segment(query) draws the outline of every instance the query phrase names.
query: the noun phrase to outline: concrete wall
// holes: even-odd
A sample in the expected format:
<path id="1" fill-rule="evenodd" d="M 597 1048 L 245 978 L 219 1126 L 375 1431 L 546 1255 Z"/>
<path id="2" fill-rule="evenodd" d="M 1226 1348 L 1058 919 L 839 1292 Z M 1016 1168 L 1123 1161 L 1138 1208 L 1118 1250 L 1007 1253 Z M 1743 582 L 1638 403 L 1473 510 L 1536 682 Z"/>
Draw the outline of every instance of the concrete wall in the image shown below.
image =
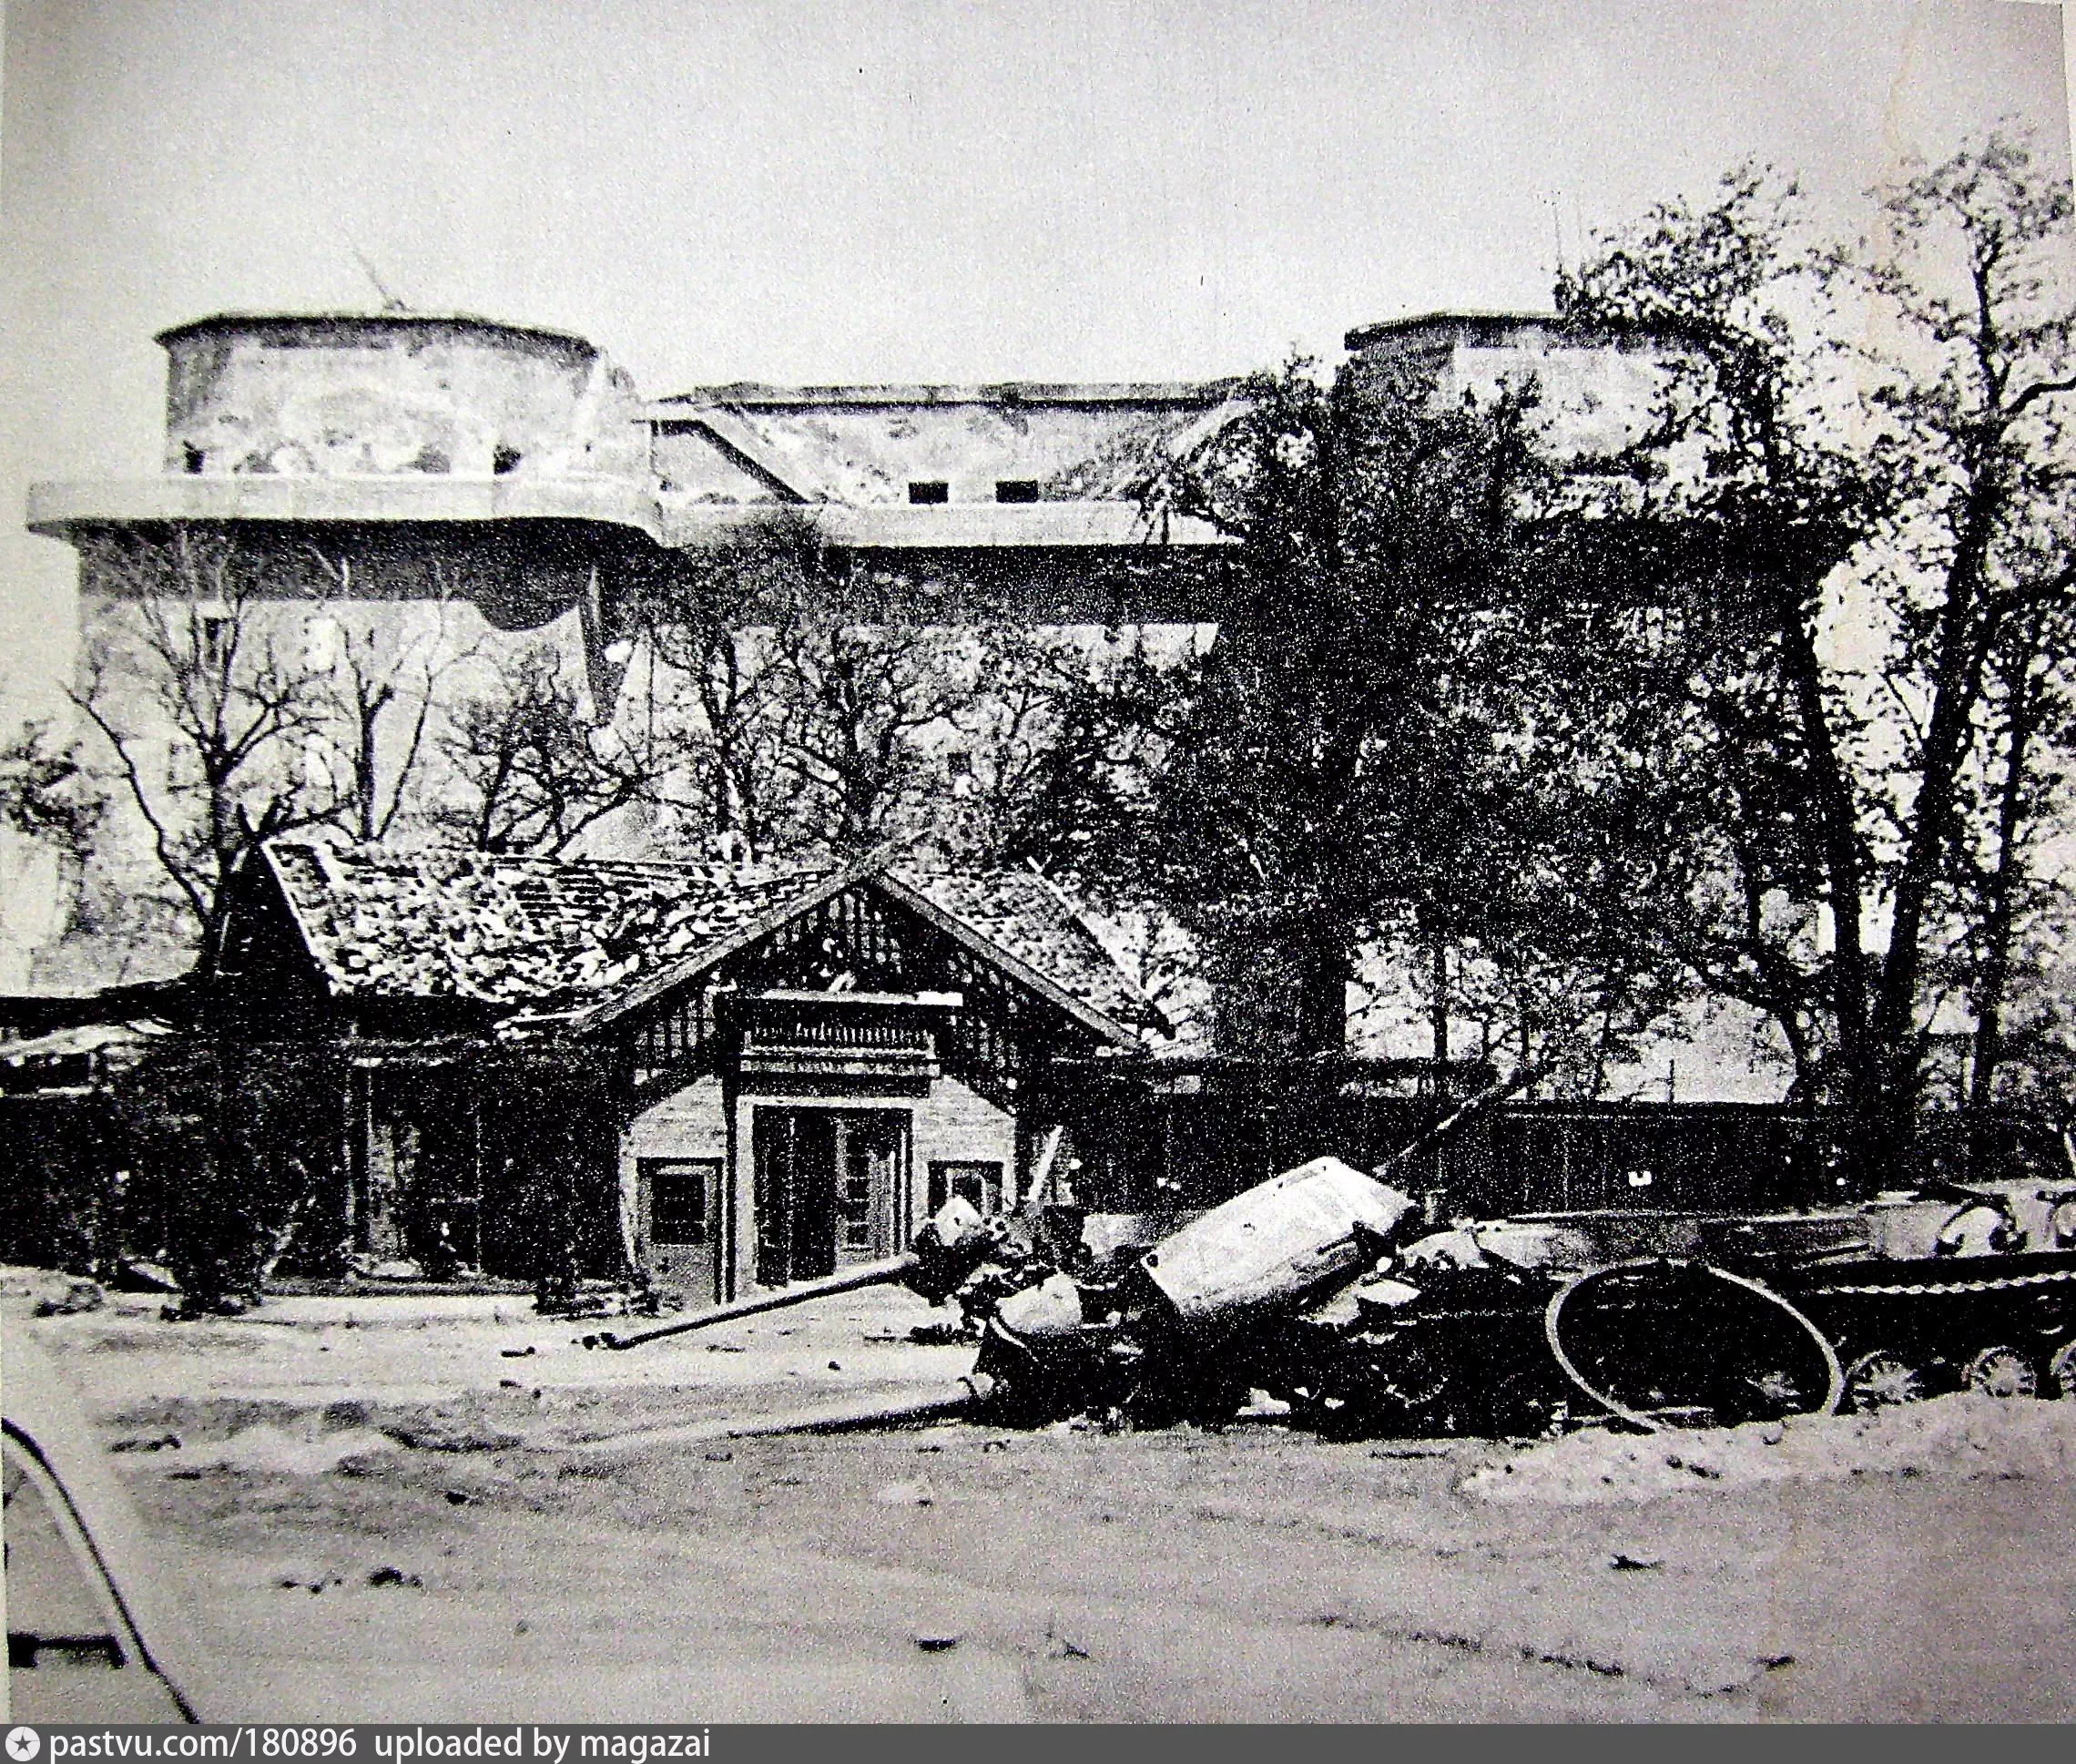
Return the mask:
<path id="1" fill-rule="evenodd" d="M 1357 383 L 1377 388 L 1409 367 L 1435 372 L 1437 397 L 1452 401 L 1467 392 L 1483 400 L 1505 386 L 1535 382 L 1542 393 L 1536 423 L 1552 456 L 1568 464 L 1614 454 L 1640 439 L 1668 384 L 1668 368 L 1684 353 L 1681 345 L 1637 332 L 1581 331 L 1552 318 L 1446 317 L 1349 332 L 1349 371 Z M 1681 463 L 1698 469 L 1698 458 Z"/>
<path id="2" fill-rule="evenodd" d="M 951 503 L 996 503 L 1002 480 L 1035 482 L 1043 499 L 1112 499 L 1127 495 L 1130 483 L 1162 441 L 1186 429 L 1217 401 L 1200 394 L 1151 391 L 1144 397 L 1093 395 L 1087 402 L 955 395 L 937 397 L 860 388 L 854 395 L 840 390 L 789 403 L 765 399 L 722 405 L 714 436 L 700 435 L 684 420 L 698 416 L 698 407 L 654 407 L 659 424 L 656 458 L 663 489 L 706 501 L 765 500 L 771 495 L 763 479 L 744 473 L 739 463 L 745 454 L 780 478 L 802 499 L 871 505 L 909 504 L 911 482 L 943 482 Z M 733 458 L 727 444 L 731 437 L 742 444 Z"/>
<path id="3" fill-rule="evenodd" d="M 56 850 L 10 830 L 0 830 L 0 991 L 20 992 L 33 985 L 36 956 L 62 934 L 76 889 L 76 862 Z"/>
<path id="4" fill-rule="evenodd" d="M 631 380 L 581 338 L 473 321 L 377 315 L 213 321 L 165 334 L 169 361 L 165 468 L 169 474 L 258 473 L 294 475 L 422 474 L 641 477 L 646 474 L 646 439 Z"/>

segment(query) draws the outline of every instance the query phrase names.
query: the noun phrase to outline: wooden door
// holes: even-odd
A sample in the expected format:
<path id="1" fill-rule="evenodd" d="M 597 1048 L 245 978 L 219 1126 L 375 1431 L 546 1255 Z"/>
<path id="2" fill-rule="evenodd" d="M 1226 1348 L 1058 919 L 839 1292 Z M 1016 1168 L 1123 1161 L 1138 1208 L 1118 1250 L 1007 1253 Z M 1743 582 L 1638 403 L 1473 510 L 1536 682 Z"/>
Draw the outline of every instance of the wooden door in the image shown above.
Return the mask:
<path id="1" fill-rule="evenodd" d="M 763 1286 L 782 1285 L 833 1273 L 838 1267 L 892 1255 L 901 1228 L 901 1207 L 907 1147 L 907 1117 L 901 1111 L 757 1106 L 751 1130 L 758 1248 L 756 1279 Z"/>
<path id="2" fill-rule="evenodd" d="M 899 1111 L 843 1111 L 836 1114 L 836 1259 L 839 1265 L 881 1259 L 897 1252 L 901 1224 L 900 1205 L 906 1149 L 906 1116 Z"/>
<path id="3" fill-rule="evenodd" d="M 715 1220 L 717 1216 L 722 1160 L 715 1157 L 642 1157 L 637 1165 L 648 1268 L 657 1285 L 707 1300 L 713 1296 L 715 1278 Z"/>

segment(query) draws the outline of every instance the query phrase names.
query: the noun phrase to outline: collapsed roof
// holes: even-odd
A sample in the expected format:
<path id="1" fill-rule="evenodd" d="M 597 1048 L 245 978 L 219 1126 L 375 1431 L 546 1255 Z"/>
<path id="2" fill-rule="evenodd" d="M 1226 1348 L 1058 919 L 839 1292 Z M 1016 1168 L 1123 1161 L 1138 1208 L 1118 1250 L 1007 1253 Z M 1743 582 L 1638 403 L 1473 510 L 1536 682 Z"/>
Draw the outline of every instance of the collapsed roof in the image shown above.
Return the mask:
<path id="1" fill-rule="evenodd" d="M 586 1016 L 614 1015 L 619 1003 L 669 986 L 800 916 L 848 885 L 864 886 L 921 915 L 1009 974 L 1116 1036 L 1160 1021 L 1159 1014 L 1064 895 L 1030 872 L 947 873 L 893 867 L 890 849 L 842 867 L 831 862 L 733 865 L 714 862 L 576 860 L 456 851 L 403 853 L 277 839 L 264 849 L 298 934 L 333 997 L 382 1001 L 457 999 L 515 1010 L 584 1007 Z"/>

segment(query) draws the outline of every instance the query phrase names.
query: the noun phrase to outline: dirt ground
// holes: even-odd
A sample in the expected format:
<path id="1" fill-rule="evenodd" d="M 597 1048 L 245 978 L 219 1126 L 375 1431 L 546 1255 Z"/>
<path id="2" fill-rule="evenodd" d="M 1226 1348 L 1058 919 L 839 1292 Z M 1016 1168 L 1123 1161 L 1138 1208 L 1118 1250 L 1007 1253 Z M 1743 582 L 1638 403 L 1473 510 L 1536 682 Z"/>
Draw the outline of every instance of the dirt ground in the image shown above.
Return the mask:
<path id="1" fill-rule="evenodd" d="M 909 1344 L 907 1329 L 940 1315 L 904 1292 L 867 1292 L 626 1354 L 587 1352 L 521 1299 L 290 1299 L 225 1322 L 162 1323 L 153 1301 L 116 1298 L 97 1312 L 29 1320 L 35 1277 L 3 1279 L 5 1331 L 33 1330 L 70 1375 L 193 1606 L 219 1710 L 252 1718 L 714 1720 L 794 1717 L 1015 1719 L 2071 1719 L 2076 1708 L 2076 1405 L 1951 1398 L 1886 1417 L 1647 1440 L 1593 1432 L 1535 1448 L 1487 1442 L 1328 1443 L 1269 1424 L 1118 1435 L 1066 1428 L 1018 1433 L 955 1422 L 881 1433 L 686 1443 L 653 1431 L 854 1394 L 934 1388 L 969 1366 L 968 1351 Z"/>

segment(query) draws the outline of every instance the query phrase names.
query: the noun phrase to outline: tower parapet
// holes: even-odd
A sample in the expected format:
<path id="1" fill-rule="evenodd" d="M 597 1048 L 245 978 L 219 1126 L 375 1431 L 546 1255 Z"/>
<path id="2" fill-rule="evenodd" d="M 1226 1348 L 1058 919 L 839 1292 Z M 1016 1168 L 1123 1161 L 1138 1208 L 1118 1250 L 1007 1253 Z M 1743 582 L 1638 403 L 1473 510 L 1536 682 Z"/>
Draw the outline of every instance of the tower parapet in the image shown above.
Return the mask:
<path id="1" fill-rule="evenodd" d="M 1438 396 L 1491 398 L 1503 386 L 1534 382 L 1541 394 L 1535 424 L 1552 460 L 1573 471 L 1590 473 L 1644 440 L 1670 385 L 1670 370 L 1691 353 L 1691 345 L 1674 334 L 1643 326 L 1585 324 L 1554 313 L 1465 312 L 1424 314 L 1352 329 L 1345 336 L 1349 374 L 1358 386 L 1379 388 L 1409 370 L 1432 376 Z M 1700 469 L 1695 459 L 1668 462 L 1677 469 Z"/>
<path id="2" fill-rule="evenodd" d="M 164 470 L 170 475 L 375 476 L 606 478 L 646 484 L 647 436 L 632 379 L 589 342 L 572 333 L 459 316 L 384 313 L 372 315 L 216 315 L 170 328 L 157 338 L 169 356 Z"/>

